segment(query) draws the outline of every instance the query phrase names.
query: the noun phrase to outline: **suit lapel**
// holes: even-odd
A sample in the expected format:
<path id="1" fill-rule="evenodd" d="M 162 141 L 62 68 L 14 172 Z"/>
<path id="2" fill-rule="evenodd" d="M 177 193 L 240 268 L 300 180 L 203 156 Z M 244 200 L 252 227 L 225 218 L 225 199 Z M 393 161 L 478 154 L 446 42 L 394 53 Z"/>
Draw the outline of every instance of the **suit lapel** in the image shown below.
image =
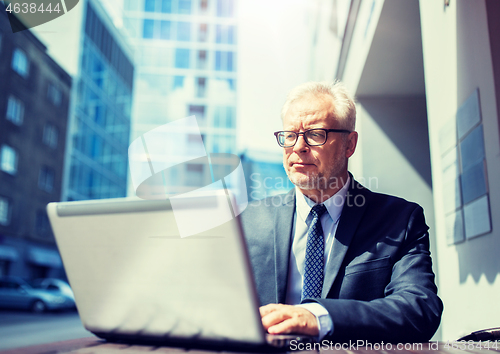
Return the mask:
<path id="1" fill-rule="evenodd" d="M 322 298 L 326 298 L 336 278 L 352 239 L 364 214 L 368 202 L 366 193 L 366 189 L 359 184 L 354 179 L 350 174 L 351 180 L 344 204 L 332 247 L 331 258 L 327 264 L 325 271 L 325 277 L 322 292 Z"/>
<path id="2" fill-rule="evenodd" d="M 276 275 L 276 303 L 285 303 L 288 278 L 289 262 L 292 235 L 295 209 L 295 187 L 285 196 L 281 207 L 276 208 L 274 238 L 275 273 Z"/>

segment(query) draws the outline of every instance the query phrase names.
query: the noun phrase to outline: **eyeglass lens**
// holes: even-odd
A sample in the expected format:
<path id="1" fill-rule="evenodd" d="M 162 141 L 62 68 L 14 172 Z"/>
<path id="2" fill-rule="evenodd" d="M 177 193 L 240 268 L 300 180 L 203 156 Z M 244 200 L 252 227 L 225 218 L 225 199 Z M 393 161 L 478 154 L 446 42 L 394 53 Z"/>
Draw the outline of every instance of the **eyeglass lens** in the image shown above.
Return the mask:
<path id="1" fill-rule="evenodd" d="M 304 132 L 304 137 L 307 144 L 312 145 L 321 145 L 325 143 L 327 135 L 325 131 L 320 129 L 315 129 Z M 279 141 L 281 145 L 286 146 L 293 146 L 298 138 L 298 134 L 294 132 L 283 132 L 279 134 Z"/>

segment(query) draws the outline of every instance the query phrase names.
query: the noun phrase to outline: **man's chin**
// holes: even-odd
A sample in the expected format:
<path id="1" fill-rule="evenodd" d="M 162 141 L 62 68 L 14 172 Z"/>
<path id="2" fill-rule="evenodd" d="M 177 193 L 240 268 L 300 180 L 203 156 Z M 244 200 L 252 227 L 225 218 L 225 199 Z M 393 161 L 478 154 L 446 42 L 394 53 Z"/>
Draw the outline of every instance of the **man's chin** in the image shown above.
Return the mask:
<path id="1" fill-rule="evenodd" d="M 310 190 L 317 189 L 317 179 L 312 176 L 289 176 L 290 181 L 296 186 L 301 189 L 306 190 Z"/>

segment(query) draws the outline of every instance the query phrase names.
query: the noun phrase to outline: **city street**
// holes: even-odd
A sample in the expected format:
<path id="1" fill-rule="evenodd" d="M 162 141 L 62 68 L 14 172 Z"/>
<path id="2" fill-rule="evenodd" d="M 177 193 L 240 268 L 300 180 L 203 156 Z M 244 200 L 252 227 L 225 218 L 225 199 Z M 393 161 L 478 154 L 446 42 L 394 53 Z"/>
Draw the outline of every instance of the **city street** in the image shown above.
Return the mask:
<path id="1" fill-rule="evenodd" d="M 76 312 L 34 314 L 27 312 L 17 311 L 0 310 L 0 350 L 8 349 L 72 339 L 93 336 L 92 334 L 84 329 Z"/>

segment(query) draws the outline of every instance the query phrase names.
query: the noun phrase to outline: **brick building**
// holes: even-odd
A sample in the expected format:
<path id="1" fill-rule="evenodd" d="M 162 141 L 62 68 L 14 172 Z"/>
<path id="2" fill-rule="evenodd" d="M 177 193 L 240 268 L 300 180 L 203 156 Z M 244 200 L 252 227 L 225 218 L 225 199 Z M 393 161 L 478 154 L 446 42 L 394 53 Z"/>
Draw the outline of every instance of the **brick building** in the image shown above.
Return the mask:
<path id="1" fill-rule="evenodd" d="M 45 208 L 48 202 L 60 200 L 71 84 L 71 78 L 46 52 L 46 48 L 29 30 L 13 33 L 2 3 L 0 3 L 0 275 L 15 275 L 27 278 L 34 278 L 63 275 L 62 265 L 48 220 Z"/>

